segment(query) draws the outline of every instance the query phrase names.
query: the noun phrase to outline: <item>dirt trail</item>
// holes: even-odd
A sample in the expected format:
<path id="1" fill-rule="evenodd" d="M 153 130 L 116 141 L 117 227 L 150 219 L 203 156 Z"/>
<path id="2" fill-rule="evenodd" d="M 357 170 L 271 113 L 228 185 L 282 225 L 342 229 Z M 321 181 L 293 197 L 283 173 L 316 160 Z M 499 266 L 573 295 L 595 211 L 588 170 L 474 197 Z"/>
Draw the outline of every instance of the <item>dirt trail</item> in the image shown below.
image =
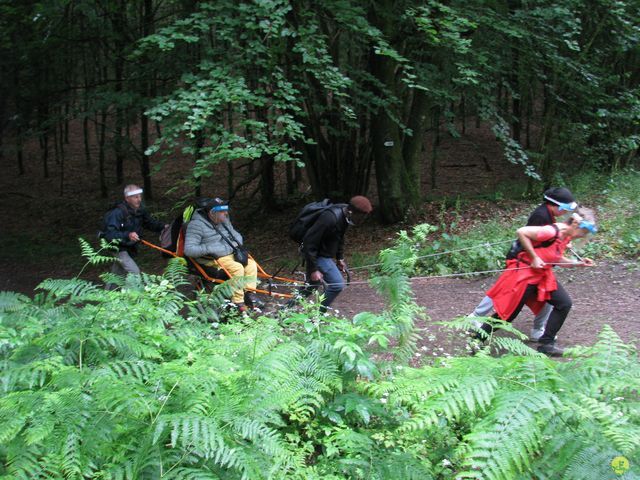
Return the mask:
<path id="1" fill-rule="evenodd" d="M 609 324 L 625 342 L 632 342 L 640 346 L 640 268 L 637 262 L 623 261 L 619 262 L 602 262 L 591 268 L 569 269 L 558 269 L 557 277 L 567 290 L 573 301 L 573 307 L 559 335 L 558 343 L 563 346 L 592 345 L 604 324 Z M 432 354 L 434 348 L 446 348 L 452 345 L 447 330 L 433 325 L 433 322 L 444 321 L 470 313 L 497 277 L 493 276 L 480 279 L 458 279 L 452 278 L 415 280 L 412 284 L 417 303 L 425 308 L 431 320 L 420 326 L 424 328 L 422 344 L 424 353 Z M 344 315 L 350 316 L 361 311 L 381 311 L 384 307 L 383 301 L 374 290 L 366 285 L 355 284 L 344 291 L 334 305 Z M 514 322 L 514 326 L 524 333 L 529 334 L 534 316 L 526 307 Z"/>

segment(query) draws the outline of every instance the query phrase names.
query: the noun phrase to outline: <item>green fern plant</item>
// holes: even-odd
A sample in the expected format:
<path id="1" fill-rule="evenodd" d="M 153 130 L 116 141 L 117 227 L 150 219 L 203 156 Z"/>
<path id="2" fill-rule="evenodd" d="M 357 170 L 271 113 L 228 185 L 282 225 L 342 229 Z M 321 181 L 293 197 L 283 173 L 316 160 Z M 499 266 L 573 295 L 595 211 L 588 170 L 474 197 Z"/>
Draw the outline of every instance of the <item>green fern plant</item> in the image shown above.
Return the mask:
<path id="1" fill-rule="evenodd" d="M 0 293 L 0 454 L 0 479 L 68 478 L 135 479 L 157 478 L 428 479 L 478 478 L 497 479 L 552 478 L 586 479 L 593 472 L 604 478 L 614 457 L 638 458 L 640 451 L 638 400 L 640 377 L 637 352 L 605 325 L 596 345 L 572 349 L 566 362 L 554 362 L 525 346 L 511 326 L 499 321 L 485 348 L 472 357 L 444 358 L 429 366 L 409 368 L 406 361 L 414 350 L 419 332 L 415 325 L 425 312 L 414 303 L 401 256 L 392 250 L 381 254 L 383 275 L 373 280 L 389 301 L 389 310 L 381 314 L 361 313 L 350 319 L 320 315 L 316 309 L 270 317 L 240 318 L 228 323 L 212 322 L 225 286 L 187 298 L 184 264 L 172 262 L 162 276 L 140 274 L 121 280 L 121 289 L 107 291 L 81 279 L 43 281 L 33 298 L 11 293 Z M 453 329 L 467 330 L 469 319 L 451 321 Z M 639 474 L 633 463 L 626 478 Z"/>

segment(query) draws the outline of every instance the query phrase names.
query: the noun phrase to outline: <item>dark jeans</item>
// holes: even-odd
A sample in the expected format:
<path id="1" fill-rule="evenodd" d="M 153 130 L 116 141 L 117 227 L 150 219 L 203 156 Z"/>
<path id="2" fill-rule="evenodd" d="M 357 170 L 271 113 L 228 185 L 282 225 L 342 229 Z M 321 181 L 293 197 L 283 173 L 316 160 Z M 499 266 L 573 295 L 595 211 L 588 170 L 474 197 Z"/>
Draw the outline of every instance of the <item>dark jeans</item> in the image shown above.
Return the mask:
<path id="1" fill-rule="evenodd" d="M 572 301 L 568 294 L 562 285 L 558 282 L 556 291 L 551 292 L 551 296 L 547 303 L 552 305 L 553 309 L 548 319 L 544 333 L 538 342 L 544 344 L 553 343 L 558 332 L 561 328 L 572 306 Z M 537 294 L 537 285 L 528 285 L 517 307 L 511 315 L 506 321 L 511 322 L 515 319 L 522 309 L 528 299 Z M 490 324 L 483 324 L 481 328 L 488 333 L 492 330 Z"/>
<path id="2" fill-rule="evenodd" d="M 305 289 L 301 291 L 302 295 L 307 296 L 322 285 L 324 281 L 325 288 L 324 293 L 324 298 L 321 304 L 320 312 L 325 312 L 327 309 L 344 288 L 344 280 L 334 260 L 326 257 L 317 257 L 317 265 L 318 269 L 323 275 L 323 282 L 314 282 L 310 280 L 310 274 L 312 273 L 308 267 L 306 272 L 308 285 Z"/>

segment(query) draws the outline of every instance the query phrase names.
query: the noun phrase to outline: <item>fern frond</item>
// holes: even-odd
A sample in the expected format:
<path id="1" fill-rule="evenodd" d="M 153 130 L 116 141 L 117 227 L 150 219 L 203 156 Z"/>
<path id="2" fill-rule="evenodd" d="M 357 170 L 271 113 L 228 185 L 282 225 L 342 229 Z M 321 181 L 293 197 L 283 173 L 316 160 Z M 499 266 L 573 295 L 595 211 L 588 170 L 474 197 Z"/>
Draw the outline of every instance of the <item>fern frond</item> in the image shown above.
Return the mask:
<path id="1" fill-rule="evenodd" d="M 195 449 L 206 459 L 210 459 L 219 466 L 227 468 L 236 468 L 242 464 L 238 449 L 228 446 L 221 429 L 217 422 L 212 418 L 190 415 L 173 414 L 162 416 L 157 423 L 152 443 L 157 443 L 165 434 L 168 429 L 170 436 L 170 443 L 172 447 L 180 447 L 186 450 Z"/>
<path id="2" fill-rule="evenodd" d="M 194 468 L 180 467 L 172 470 L 166 473 L 163 478 L 167 480 L 218 480 L 221 478 L 212 472 L 208 471 L 203 468 Z"/>
<path id="3" fill-rule="evenodd" d="M 171 282 L 174 286 L 189 285 L 190 282 L 187 280 L 188 270 L 185 258 L 176 257 L 178 258 L 171 258 L 167 264 L 163 273 L 163 277 Z"/>
<path id="4" fill-rule="evenodd" d="M 78 279 L 47 279 L 40 283 L 36 288 L 47 292 L 57 300 L 67 299 L 71 303 L 84 302 L 93 300 L 97 297 L 102 298 L 103 290 L 96 285 L 90 282 Z"/>
<path id="5" fill-rule="evenodd" d="M 478 470 L 482 471 L 485 478 L 492 480 L 509 480 L 530 466 L 531 459 L 543 441 L 539 422 L 541 418 L 550 417 L 556 410 L 556 399 L 552 394 L 542 391 L 511 391 L 497 394 L 486 417 L 464 438 L 468 445 L 460 448 L 464 465 L 471 469 L 462 475 L 474 475 Z"/>
<path id="6" fill-rule="evenodd" d="M 502 353 L 507 353 L 520 356 L 530 356 L 544 358 L 544 356 L 521 341 L 522 340 L 506 337 L 493 337 L 491 344 L 491 347 L 495 350 Z"/>
<path id="7" fill-rule="evenodd" d="M 16 312 L 24 308 L 28 304 L 29 300 L 25 295 L 18 293 L 7 291 L 0 291 L 0 312 Z"/>
<path id="8" fill-rule="evenodd" d="M 626 417 L 623 412 L 617 409 L 613 403 L 606 403 L 582 394 L 578 394 L 575 406 L 575 413 L 584 420 L 594 420 L 602 426 L 604 436 L 608 438 L 618 450 L 624 453 L 631 453 L 636 449 L 640 449 L 640 434 L 634 426 L 630 425 Z"/>
<path id="9" fill-rule="evenodd" d="M 102 251 L 117 251 L 118 249 L 117 245 L 113 243 L 109 243 L 104 239 L 100 239 L 100 248 L 97 252 L 91 244 L 81 237 L 77 239 L 79 240 L 81 251 L 82 256 L 87 259 L 87 263 L 91 265 L 100 265 L 113 262 L 117 259 L 112 255 L 106 256 L 101 254 Z"/>
<path id="10" fill-rule="evenodd" d="M 143 360 L 136 360 L 134 361 L 116 361 L 109 363 L 107 368 L 117 375 L 117 377 L 121 378 L 126 376 L 130 376 L 143 383 L 147 381 L 157 365 Z"/>

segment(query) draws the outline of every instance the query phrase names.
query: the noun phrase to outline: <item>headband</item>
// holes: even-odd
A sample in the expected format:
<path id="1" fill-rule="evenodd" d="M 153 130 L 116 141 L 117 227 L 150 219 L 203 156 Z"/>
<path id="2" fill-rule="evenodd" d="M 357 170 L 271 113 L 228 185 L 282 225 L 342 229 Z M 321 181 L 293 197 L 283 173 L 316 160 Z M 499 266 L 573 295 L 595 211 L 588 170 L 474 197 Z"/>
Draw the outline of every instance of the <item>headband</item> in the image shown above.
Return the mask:
<path id="1" fill-rule="evenodd" d="M 136 195 L 141 194 L 143 193 L 143 189 L 139 188 L 138 189 L 127 192 L 125 192 L 125 197 L 128 197 Z"/>
<path id="2" fill-rule="evenodd" d="M 218 212 L 223 211 L 227 211 L 229 210 L 229 206 L 227 205 L 214 205 L 211 209 L 211 211 Z"/>
<path id="3" fill-rule="evenodd" d="M 560 210 L 568 211 L 572 211 L 576 209 L 578 205 L 575 201 L 567 203 L 563 203 L 556 200 L 544 194 L 543 198 L 555 204 L 559 207 Z"/>

